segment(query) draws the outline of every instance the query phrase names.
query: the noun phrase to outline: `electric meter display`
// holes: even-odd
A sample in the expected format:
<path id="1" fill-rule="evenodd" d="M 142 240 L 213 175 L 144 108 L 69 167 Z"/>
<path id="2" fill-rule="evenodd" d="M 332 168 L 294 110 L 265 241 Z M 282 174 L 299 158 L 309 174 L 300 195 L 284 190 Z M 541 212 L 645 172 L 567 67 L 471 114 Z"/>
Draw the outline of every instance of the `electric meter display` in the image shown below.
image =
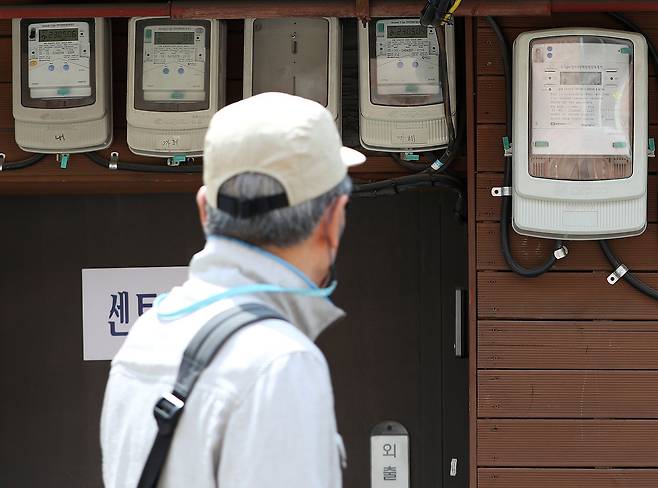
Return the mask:
<path id="1" fill-rule="evenodd" d="M 340 112 L 340 68 L 341 64 L 340 41 L 340 28 L 338 18 L 295 18 L 245 19 L 245 51 L 244 96 L 247 97 L 261 93 L 275 91 L 300 96 L 317 102 L 328 108 L 337 120 Z"/>
<path id="2" fill-rule="evenodd" d="M 208 54 L 210 21 L 188 25 L 172 25 L 160 23 L 156 21 L 145 21 L 140 24 L 141 56 L 137 56 L 137 62 L 142 65 L 135 69 L 141 71 L 141 101 L 138 96 L 136 105 L 162 111 L 178 108 L 178 104 L 188 102 L 202 102 L 195 104 L 197 110 L 208 109 L 209 68 L 210 58 Z M 161 102 L 156 105 L 147 102 Z"/>
<path id="3" fill-rule="evenodd" d="M 93 22 L 83 21 L 74 22 L 42 22 L 28 23 L 26 31 L 27 43 L 27 102 L 29 106 L 39 106 L 31 103 L 29 99 L 36 100 L 64 98 L 92 98 L 82 103 L 93 103 L 92 92 L 91 54 L 92 50 Z"/>
<path id="4" fill-rule="evenodd" d="M 648 118 L 647 42 L 640 34 L 609 30 L 568 28 L 522 33 L 515 42 L 514 51 L 512 220 L 513 226 L 518 233 L 539 237 L 573 239 L 602 239 L 637 235 L 646 229 Z"/>
<path id="5" fill-rule="evenodd" d="M 130 19 L 129 27 L 127 119 L 128 123 L 128 145 L 134 153 L 150 156 L 201 155 L 203 148 L 203 138 L 211 117 L 224 103 L 226 41 L 224 24 L 214 20 L 177 20 L 155 17 Z"/>
<path id="6" fill-rule="evenodd" d="M 439 74 L 438 43 L 434 27 L 420 25 L 417 19 L 385 19 L 370 23 L 370 94 L 372 103 L 380 105 L 413 106 L 442 103 L 442 99 Z"/>
<path id="7" fill-rule="evenodd" d="M 387 18 L 383 19 L 373 19 L 364 26 L 359 27 L 360 140 L 363 147 L 373 150 L 394 152 L 413 151 L 428 151 L 444 147 L 449 143 L 448 129 L 444 109 L 444 100 L 439 65 L 439 46 L 436 28 L 421 25 L 418 18 Z M 454 34 L 453 25 L 445 25 L 446 59 L 450 96 L 453 124 L 456 124 Z"/>
<path id="8" fill-rule="evenodd" d="M 19 146 L 28 151 L 73 153 L 104 148 L 111 142 L 111 96 L 109 26 L 105 20 L 85 19 L 48 21 L 24 19 L 14 19 L 13 26 L 14 116 L 16 120 L 16 139 Z"/>
<path id="9" fill-rule="evenodd" d="M 530 113 L 531 143 L 529 149 L 529 174 L 535 177 L 574 180 L 600 180 L 626 178 L 632 175 L 633 75 L 633 43 L 628 40 L 589 36 L 565 36 L 536 39 L 531 42 L 531 94 Z"/>

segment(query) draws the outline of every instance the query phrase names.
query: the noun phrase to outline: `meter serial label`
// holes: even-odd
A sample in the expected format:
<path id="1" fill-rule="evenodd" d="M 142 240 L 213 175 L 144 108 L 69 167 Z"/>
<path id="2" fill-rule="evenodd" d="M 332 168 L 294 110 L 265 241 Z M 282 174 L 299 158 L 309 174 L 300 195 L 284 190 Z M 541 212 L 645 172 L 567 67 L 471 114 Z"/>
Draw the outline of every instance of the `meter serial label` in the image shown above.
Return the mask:
<path id="1" fill-rule="evenodd" d="M 433 27 L 420 25 L 418 19 L 388 19 L 376 21 L 376 66 L 377 92 L 382 95 L 419 95 L 438 94 L 440 89 L 439 80 L 438 41 Z"/>
<path id="2" fill-rule="evenodd" d="M 27 42 L 28 86 L 31 98 L 61 98 L 84 97 L 90 96 L 92 91 L 90 80 L 90 30 L 88 22 L 52 22 L 30 24 L 27 29 Z"/>
<path id="3" fill-rule="evenodd" d="M 618 40 L 609 42 L 572 42 L 557 38 L 545 38 L 532 42 L 531 47 L 531 127 L 532 131 L 531 152 L 537 155 L 598 155 L 631 156 L 632 97 L 632 47 L 628 47 L 626 42 Z"/>
<path id="4" fill-rule="evenodd" d="M 144 27 L 143 40 L 143 70 L 142 87 L 145 101 L 170 101 L 174 102 L 195 101 L 203 101 L 206 95 L 205 76 L 208 65 L 206 50 L 206 30 L 203 26 L 185 25 L 153 25 Z"/>

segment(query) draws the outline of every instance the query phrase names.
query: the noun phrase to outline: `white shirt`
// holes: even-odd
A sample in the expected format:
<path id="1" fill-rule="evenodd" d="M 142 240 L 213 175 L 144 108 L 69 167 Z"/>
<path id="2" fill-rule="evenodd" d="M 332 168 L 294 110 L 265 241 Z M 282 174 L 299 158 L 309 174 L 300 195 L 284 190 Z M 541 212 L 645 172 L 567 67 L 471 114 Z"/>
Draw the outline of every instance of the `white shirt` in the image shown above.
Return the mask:
<path id="1" fill-rule="evenodd" d="M 342 485 L 340 466 L 342 443 L 336 431 L 332 391 L 328 367 L 323 355 L 313 342 L 319 333 L 343 314 L 329 300 L 282 293 L 249 295 L 221 301 L 173 321 L 160 321 L 157 311 L 180 309 L 228 289 L 254 283 L 271 283 L 290 288 L 307 288 L 315 286 L 301 272 L 286 262 L 260 249 L 235 240 L 210 238 L 205 248 L 192 259 L 188 282 L 175 289 L 156 307 L 139 318 L 113 362 L 106 390 L 101 421 L 101 444 L 103 456 L 103 477 L 106 488 L 130 488 L 136 486 L 156 433 L 153 406 L 162 395 L 171 391 L 184 349 L 198 329 L 212 317 L 238 303 L 261 302 L 275 309 L 290 321 L 268 320 L 243 328 L 227 342 L 197 382 L 178 424 L 158 487 L 195 488 L 338 488 Z"/>

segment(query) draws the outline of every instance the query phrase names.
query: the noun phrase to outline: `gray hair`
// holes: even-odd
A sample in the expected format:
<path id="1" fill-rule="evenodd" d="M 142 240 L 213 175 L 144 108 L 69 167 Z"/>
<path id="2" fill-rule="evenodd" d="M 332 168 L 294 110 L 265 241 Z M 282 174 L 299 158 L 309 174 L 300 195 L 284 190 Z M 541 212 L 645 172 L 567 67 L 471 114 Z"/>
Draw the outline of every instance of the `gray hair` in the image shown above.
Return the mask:
<path id="1" fill-rule="evenodd" d="M 347 175 L 340 183 L 327 192 L 313 199 L 294 206 L 281 208 L 248 218 L 238 218 L 207 205 L 208 218 L 205 228 L 206 235 L 226 236 L 235 238 L 258 245 L 272 245 L 280 247 L 289 247 L 307 239 L 320 220 L 326 209 L 340 196 L 350 194 L 352 188 L 351 179 Z M 267 175 L 253 172 L 246 172 L 233 177 L 221 185 L 218 193 L 241 199 L 251 199 L 279 194 L 285 191 L 279 181 Z"/>

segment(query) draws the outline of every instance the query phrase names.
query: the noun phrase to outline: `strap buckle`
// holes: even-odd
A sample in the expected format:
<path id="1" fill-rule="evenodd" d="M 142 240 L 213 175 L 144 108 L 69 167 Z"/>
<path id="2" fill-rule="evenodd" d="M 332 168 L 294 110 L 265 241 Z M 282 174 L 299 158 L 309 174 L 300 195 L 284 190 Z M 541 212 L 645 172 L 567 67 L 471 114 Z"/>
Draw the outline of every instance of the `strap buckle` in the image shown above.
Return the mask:
<path id="1" fill-rule="evenodd" d="M 156 404 L 154 408 L 154 416 L 158 425 L 159 431 L 164 434 L 168 434 L 172 433 L 177 423 L 179 417 L 184 407 L 185 402 L 177 397 L 172 393 L 166 393 Z"/>

